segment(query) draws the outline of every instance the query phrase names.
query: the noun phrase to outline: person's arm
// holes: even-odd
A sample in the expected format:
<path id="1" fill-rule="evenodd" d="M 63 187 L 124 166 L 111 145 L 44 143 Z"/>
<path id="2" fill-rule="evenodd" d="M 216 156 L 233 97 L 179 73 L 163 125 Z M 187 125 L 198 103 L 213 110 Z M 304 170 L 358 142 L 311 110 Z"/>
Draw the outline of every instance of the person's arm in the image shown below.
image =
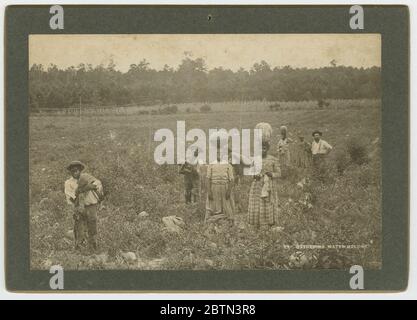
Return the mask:
<path id="1" fill-rule="evenodd" d="M 96 191 L 100 192 L 98 193 L 103 193 L 103 186 L 101 181 L 97 179 L 94 181 L 94 185 L 95 184 L 97 188 Z"/>
<path id="2" fill-rule="evenodd" d="M 91 181 L 82 186 L 78 186 L 77 190 L 76 191 L 76 195 L 80 194 L 81 193 L 85 193 L 89 191 L 94 190 L 94 191 L 98 189 L 97 185 L 95 184 L 95 180 L 93 181 Z"/>
<path id="3" fill-rule="evenodd" d="M 64 185 L 64 191 L 67 203 L 70 204 L 75 204 L 76 199 L 76 195 L 73 189 L 68 181 L 66 181 Z"/>
<path id="4" fill-rule="evenodd" d="M 273 170 L 265 173 L 267 176 L 273 179 L 275 179 L 281 177 L 281 172 L 278 164 L 277 161 L 274 161 L 273 164 Z"/>
<path id="5" fill-rule="evenodd" d="M 329 143 L 325 142 L 326 154 L 329 154 L 332 150 L 333 149 L 331 145 Z"/>
<path id="6" fill-rule="evenodd" d="M 185 163 L 181 166 L 180 173 L 181 174 L 185 174 L 190 173 L 192 172 L 188 164 L 189 163 Z"/>

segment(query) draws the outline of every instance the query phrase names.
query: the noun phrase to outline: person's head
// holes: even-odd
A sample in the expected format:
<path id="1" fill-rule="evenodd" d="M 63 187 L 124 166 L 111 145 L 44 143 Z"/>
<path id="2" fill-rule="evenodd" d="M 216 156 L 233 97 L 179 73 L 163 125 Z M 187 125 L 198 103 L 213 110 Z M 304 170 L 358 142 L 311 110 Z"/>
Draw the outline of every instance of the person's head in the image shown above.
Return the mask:
<path id="1" fill-rule="evenodd" d="M 262 157 L 265 157 L 268 153 L 270 147 L 270 143 L 268 142 L 263 142 L 262 145 Z"/>
<path id="2" fill-rule="evenodd" d="M 286 138 L 287 134 L 287 127 L 285 126 L 281 126 L 280 129 L 280 131 L 282 138 Z"/>
<path id="3" fill-rule="evenodd" d="M 317 130 L 313 132 L 312 135 L 315 141 L 318 142 L 319 142 L 322 136 L 322 132 L 321 132 Z"/>
<path id="4" fill-rule="evenodd" d="M 304 135 L 300 132 L 299 131 L 297 135 L 300 142 L 303 142 L 304 140 Z"/>
<path id="5" fill-rule="evenodd" d="M 82 171 L 84 170 L 85 166 L 85 165 L 78 161 L 74 161 L 70 163 L 67 168 L 73 178 L 78 179 L 79 179 Z"/>

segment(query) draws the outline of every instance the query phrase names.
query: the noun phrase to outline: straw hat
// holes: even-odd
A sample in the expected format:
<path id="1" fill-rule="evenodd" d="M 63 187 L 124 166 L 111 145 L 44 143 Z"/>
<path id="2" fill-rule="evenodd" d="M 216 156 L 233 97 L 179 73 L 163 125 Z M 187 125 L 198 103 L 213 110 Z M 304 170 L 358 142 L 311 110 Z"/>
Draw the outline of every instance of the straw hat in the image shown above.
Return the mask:
<path id="1" fill-rule="evenodd" d="M 66 168 L 68 169 L 66 170 L 71 170 L 72 167 L 76 167 L 76 166 L 80 167 L 80 169 L 81 171 L 85 169 L 86 166 L 80 161 L 72 161 Z"/>

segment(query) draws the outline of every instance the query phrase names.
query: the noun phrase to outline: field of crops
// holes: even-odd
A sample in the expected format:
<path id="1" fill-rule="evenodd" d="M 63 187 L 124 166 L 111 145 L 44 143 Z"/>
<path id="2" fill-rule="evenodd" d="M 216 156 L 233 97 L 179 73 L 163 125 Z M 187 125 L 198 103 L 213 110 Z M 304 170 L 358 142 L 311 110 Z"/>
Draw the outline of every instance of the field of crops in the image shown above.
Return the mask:
<path id="1" fill-rule="evenodd" d="M 274 112 L 237 106 L 241 112 L 224 108 L 219 112 L 217 106 L 207 113 L 190 112 L 168 115 L 117 115 L 75 117 L 69 116 L 38 116 L 30 118 L 30 217 L 31 269 L 45 269 L 56 263 L 67 269 L 159 269 L 178 270 L 217 269 L 241 269 L 348 268 L 355 263 L 370 268 L 381 268 L 381 222 L 380 201 L 381 185 L 379 147 L 380 127 L 380 102 L 366 101 L 358 108 L 357 102 L 339 101 L 341 107 L 321 110 L 296 107 Z M 183 179 L 174 165 L 158 166 L 153 159 L 153 151 L 157 144 L 153 140 L 154 131 L 161 128 L 169 128 L 175 132 L 176 120 L 185 120 L 187 130 L 194 128 L 253 128 L 259 122 L 268 122 L 274 127 L 274 138 L 272 146 L 276 145 L 279 126 L 287 125 L 292 139 L 299 130 L 309 140 L 313 129 L 321 129 L 324 134 L 323 138 L 335 147 L 329 159 L 331 167 L 325 183 L 309 185 L 311 201 L 306 205 L 305 190 L 299 184 L 310 172 L 294 169 L 288 178 L 279 182 L 280 210 L 278 222 L 283 229 L 253 230 L 245 221 L 250 178 L 243 179 L 239 192 L 241 211 L 237 215 L 235 227 L 220 224 L 206 226 L 203 222 L 204 213 L 200 204 L 185 205 L 183 191 Z M 106 194 L 99 213 L 99 249 L 96 254 L 75 251 L 71 234 L 73 223 L 71 209 L 66 205 L 63 187 L 69 173 L 64 169 L 70 160 L 80 160 L 87 164 L 88 171 L 103 182 Z M 180 233 L 167 232 L 161 218 L 176 214 L 184 220 L 185 226 Z M 366 153 L 364 161 L 356 161 L 351 145 Z M 144 210 L 149 216 L 140 215 Z"/>

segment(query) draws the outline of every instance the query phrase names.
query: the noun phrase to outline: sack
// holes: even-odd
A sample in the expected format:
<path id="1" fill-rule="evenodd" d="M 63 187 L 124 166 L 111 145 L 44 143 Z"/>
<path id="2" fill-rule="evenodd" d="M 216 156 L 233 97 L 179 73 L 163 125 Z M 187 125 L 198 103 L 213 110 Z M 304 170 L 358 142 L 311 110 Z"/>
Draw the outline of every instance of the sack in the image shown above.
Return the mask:
<path id="1" fill-rule="evenodd" d="M 91 192 L 93 192 L 93 193 L 96 197 L 99 203 L 103 201 L 105 197 L 104 193 L 102 188 L 98 188 L 97 190 Z"/>
<path id="2" fill-rule="evenodd" d="M 99 203 L 100 202 L 104 200 L 104 193 L 101 181 L 97 179 L 91 175 L 86 173 L 82 173 L 80 177 L 79 182 L 79 187 L 83 187 L 87 184 L 92 184 L 96 186 L 96 190 L 90 190 L 93 194 Z"/>

